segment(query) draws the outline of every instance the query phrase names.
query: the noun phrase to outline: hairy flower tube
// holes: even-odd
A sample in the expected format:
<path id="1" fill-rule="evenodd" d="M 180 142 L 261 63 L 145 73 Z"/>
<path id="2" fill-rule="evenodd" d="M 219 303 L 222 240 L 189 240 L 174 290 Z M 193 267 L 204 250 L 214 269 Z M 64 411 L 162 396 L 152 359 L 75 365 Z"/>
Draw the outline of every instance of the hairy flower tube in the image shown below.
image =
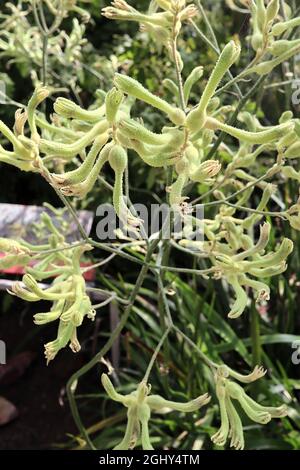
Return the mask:
<path id="1" fill-rule="evenodd" d="M 132 449 L 138 444 L 140 439 L 143 450 L 153 450 L 149 433 L 149 422 L 152 411 L 159 411 L 164 408 L 185 413 L 191 413 L 196 411 L 210 401 L 209 395 L 205 394 L 195 399 L 185 403 L 175 402 L 167 400 L 158 395 L 151 395 L 151 386 L 144 381 L 140 383 L 135 391 L 127 395 L 123 395 L 117 392 L 114 387 L 107 374 L 102 374 L 101 379 L 103 387 L 110 398 L 115 401 L 123 404 L 127 409 L 127 425 L 125 434 L 123 440 L 113 450 L 127 450 Z"/>

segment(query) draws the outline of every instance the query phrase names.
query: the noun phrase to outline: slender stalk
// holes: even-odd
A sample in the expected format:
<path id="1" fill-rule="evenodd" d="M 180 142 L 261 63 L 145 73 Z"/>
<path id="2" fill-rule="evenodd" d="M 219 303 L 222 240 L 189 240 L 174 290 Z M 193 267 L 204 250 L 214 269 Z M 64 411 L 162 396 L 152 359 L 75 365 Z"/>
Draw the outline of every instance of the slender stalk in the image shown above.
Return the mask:
<path id="1" fill-rule="evenodd" d="M 261 363 L 261 352 L 260 329 L 260 321 L 258 312 L 256 306 L 253 301 L 251 308 L 251 318 L 250 322 L 252 351 L 252 364 L 254 368 L 256 365 Z"/>
<path id="2" fill-rule="evenodd" d="M 148 268 L 147 264 L 144 264 L 139 274 L 135 285 L 129 298 L 129 302 L 118 325 L 112 333 L 109 339 L 98 353 L 84 366 L 72 375 L 67 384 L 67 393 L 72 414 L 75 422 L 81 434 L 84 438 L 89 448 L 95 450 L 95 448 L 82 422 L 74 395 L 73 385 L 78 383 L 78 380 L 99 362 L 103 357 L 111 348 L 113 344 L 122 331 L 126 324 L 137 296 L 147 274 L 149 268 Z M 146 262 L 149 262 L 160 240 L 156 240 L 151 243 L 146 256 Z"/>
<path id="3" fill-rule="evenodd" d="M 147 368 L 146 372 L 144 376 L 143 381 L 148 382 L 149 377 L 154 364 L 159 353 L 166 339 L 170 332 L 172 327 L 170 326 L 169 326 L 163 335 L 158 344 L 152 356 Z"/>
<path id="4" fill-rule="evenodd" d="M 172 326 L 173 330 L 175 331 L 195 350 L 203 362 L 209 367 L 213 369 L 217 368 L 219 366 L 208 358 L 192 340 L 176 326 L 174 325 Z"/>

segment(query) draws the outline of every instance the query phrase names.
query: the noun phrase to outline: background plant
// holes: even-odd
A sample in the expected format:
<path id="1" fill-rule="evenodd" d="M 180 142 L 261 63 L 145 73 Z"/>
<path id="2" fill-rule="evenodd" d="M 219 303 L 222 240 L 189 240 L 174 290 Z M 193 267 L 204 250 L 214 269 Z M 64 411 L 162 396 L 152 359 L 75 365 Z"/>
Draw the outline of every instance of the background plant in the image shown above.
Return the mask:
<path id="1" fill-rule="evenodd" d="M 275 13 L 272 19 L 256 26 L 265 40 L 258 44 L 250 32 L 249 41 L 254 50 L 251 65 L 234 79 L 225 75 L 238 57 L 238 41 L 223 48 L 221 65 L 206 77 L 212 77 L 207 87 L 202 78 L 202 96 L 199 107 L 190 110 L 199 100 L 197 93 L 192 94 L 186 127 L 179 108 L 187 112 L 188 87 L 181 85 L 181 74 L 190 80 L 190 70 L 182 70 L 177 48 L 177 23 L 167 20 L 162 27 L 172 48 L 166 51 L 169 62 L 166 101 L 162 101 L 136 83 L 117 75 L 114 82 L 119 90 L 154 106 L 154 110 L 138 102 L 133 115 L 144 115 L 145 125 L 158 133 L 168 116 L 178 129 L 159 135 L 146 131 L 134 120 L 126 118 L 133 103 L 120 100 L 121 119 L 115 114 L 109 115 L 115 90 L 106 96 L 106 103 L 97 102 L 88 112 L 61 98 L 55 102 L 56 122 L 49 125 L 35 107 L 53 90 L 37 88 L 28 106 L 28 116 L 30 145 L 21 132 L 20 146 L 7 130 L 5 134 L 15 147 L 15 155 L 2 154 L 13 164 L 39 173 L 54 186 L 68 207 L 73 209 L 63 195 L 85 196 L 92 186 L 83 164 L 74 170 L 73 159 L 93 143 L 86 159 L 92 166 L 97 177 L 99 168 L 108 160 L 114 172 L 105 174 L 114 183 L 113 173 L 119 183 L 127 166 L 127 160 L 119 145 L 133 150 L 130 168 L 138 168 L 141 178 L 142 194 L 149 199 L 143 183 L 145 176 L 144 163 L 159 167 L 147 172 L 148 190 L 155 188 L 151 178 L 161 184 L 159 193 L 163 198 L 165 189 L 171 186 L 171 172 L 163 169 L 168 161 L 178 179 L 167 193 L 174 204 L 179 204 L 182 214 L 183 189 L 188 183 L 189 197 L 204 200 L 208 213 L 205 227 L 206 243 L 201 248 L 188 239 L 178 244 L 154 244 L 147 253 L 142 245 L 137 249 L 136 242 L 117 248 L 93 242 L 95 247 L 121 255 L 129 262 L 144 264 L 134 288 L 129 279 L 101 276 L 101 282 L 111 291 L 106 294 L 114 305 L 130 293 L 120 325 L 126 324 L 128 335 L 126 344 L 128 367 L 119 367 L 118 374 L 124 383 L 138 382 L 142 379 L 153 350 L 162 364 L 160 370 L 153 370 L 151 381 L 171 399 L 188 399 L 208 390 L 214 392 L 214 375 L 209 375 L 209 368 L 216 369 L 217 396 L 222 411 L 222 391 L 231 372 L 215 366 L 227 362 L 233 369 L 244 370 L 262 361 L 271 371 L 270 381 L 251 391 L 262 401 L 276 405 L 282 401 L 273 391 L 280 389 L 289 406 L 289 419 L 281 422 L 290 431 L 284 446 L 297 447 L 294 431 L 298 421 L 298 405 L 292 394 L 295 384 L 262 348 L 262 343 L 291 342 L 293 337 L 272 332 L 294 332 L 293 320 L 284 325 L 283 319 L 270 319 L 266 314 L 260 328 L 258 313 L 266 309 L 265 302 L 271 293 L 277 293 L 277 301 L 285 302 L 293 295 L 290 285 L 276 276 L 286 269 L 285 261 L 292 248 L 289 238 L 297 241 L 295 233 L 290 233 L 289 222 L 294 229 L 298 228 L 297 180 L 298 122 L 290 111 L 290 103 L 271 123 L 263 114 L 263 108 L 250 101 L 256 96 L 261 98 L 266 76 L 276 67 L 297 53 L 298 44 L 289 42 L 288 54 L 274 49 L 274 44 L 280 49 L 283 39 L 273 41 L 272 22 L 280 13 L 276 1 L 271 3 Z M 208 446 L 207 433 L 212 434 L 217 408 L 211 407 L 201 422 L 185 417 L 181 422 L 156 419 L 153 424 L 153 442 L 160 446 L 179 446 L 186 448 Z M 98 355 L 69 382 L 69 390 L 74 416 L 86 441 L 91 446 L 110 447 L 119 440 L 107 429 L 92 444 L 88 432 L 82 425 L 73 400 L 72 383 L 107 353 L 113 342 L 111 338 Z M 207 21 L 203 33 L 192 14 L 186 18 L 186 28 L 196 32 L 212 50 L 220 51 L 201 4 L 202 19 Z M 97 147 L 106 146 L 105 139 L 112 138 L 119 146 L 116 155 L 100 155 L 94 167 Z M 250 312 L 251 324 L 243 317 L 238 322 L 240 340 L 222 313 L 235 317 L 241 315 L 246 308 Z M 153 17 L 158 13 L 142 17 L 143 29 L 152 34 Z M 257 310 L 254 300 L 250 306 L 246 291 L 249 286 L 263 305 Z M 277 223 L 264 225 L 258 239 L 257 228 L 263 216 Z M 121 5 L 126 17 L 135 16 L 125 2 L 116 2 L 116 7 Z M 183 149 L 185 129 L 194 134 L 194 139 Z M 117 184 L 114 201 L 120 216 L 121 200 Z M 157 112 L 155 108 L 165 111 L 167 117 L 160 116 L 156 126 L 151 125 Z M 96 141 L 93 132 L 97 124 L 101 129 L 103 142 Z M 212 439 L 217 444 L 224 444 L 224 422 L 223 430 Z M 286 240 L 276 247 L 281 227 L 287 232 Z M 224 76 L 224 84 L 217 92 L 223 101 L 213 98 L 218 83 Z M 233 445 L 243 447 L 240 431 L 238 436 L 232 436 Z M 230 84 L 238 86 L 232 89 L 241 99 L 224 93 Z M 265 432 L 260 425 L 251 429 L 254 438 Z M 249 83 L 242 80 L 248 75 L 257 79 L 249 90 Z M 178 137 L 174 148 L 165 138 L 169 134 L 173 138 Z M 81 144 L 75 139 L 74 130 L 83 132 Z M 191 256 L 183 268 L 181 251 Z M 17 130 L 26 116 L 19 114 L 15 126 Z M 199 66 L 192 74 L 199 80 L 203 71 Z M 270 448 L 274 444 L 265 437 L 263 446 Z M 162 353 L 156 347 L 162 337 L 164 341 Z M 267 431 L 276 436 L 278 423 Z M 177 5 L 175 13 L 178 23 L 178 14 L 185 5 Z M 288 276 L 293 272 L 293 263 L 298 266 L 295 253 Z M 133 371 L 136 362 L 141 375 L 136 377 Z M 268 179 L 281 185 L 279 193 Z M 215 273 L 215 281 L 206 278 L 209 273 Z M 238 397 L 231 389 L 229 401 Z M 260 424 L 270 417 L 256 417 Z M 57 156 L 60 161 L 59 170 L 62 175 L 57 171 Z M 149 153 L 158 157 L 149 161 Z M 250 166 L 252 170 L 250 174 L 243 169 Z M 94 124 L 95 115 L 102 123 Z M 248 351 L 247 346 L 252 346 L 252 357 Z M 158 153 L 153 152 L 153 145 L 157 145 Z M 162 139 L 164 147 L 165 154 L 161 154 Z M 147 145 L 152 145 L 151 151 L 147 154 Z M 115 13 L 107 9 L 108 17 Z M 137 151 L 141 158 L 132 157 Z M 145 277 L 146 287 L 140 286 Z M 268 241 L 270 249 L 264 254 Z M 206 32 L 212 36 L 207 42 Z M 215 132 L 219 129 L 224 132 L 220 135 Z M 264 8 L 260 1 L 256 7 Z M 232 291 L 236 299 L 232 304 Z M 170 333 L 170 340 L 163 334 Z M 72 162 L 71 175 L 68 166 Z M 293 316 L 293 308 L 287 313 Z M 199 365 L 199 358 L 205 361 Z M 182 352 L 178 355 L 179 344 Z"/>

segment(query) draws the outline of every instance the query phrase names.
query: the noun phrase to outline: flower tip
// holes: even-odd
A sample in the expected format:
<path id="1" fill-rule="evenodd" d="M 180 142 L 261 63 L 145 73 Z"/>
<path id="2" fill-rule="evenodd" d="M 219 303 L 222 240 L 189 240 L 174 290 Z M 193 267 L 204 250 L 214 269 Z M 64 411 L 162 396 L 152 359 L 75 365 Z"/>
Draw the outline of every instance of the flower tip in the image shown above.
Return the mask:
<path id="1" fill-rule="evenodd" d="M 253 375 L 255 378 L 254 380 L 261 378 L 266 375 L 267 371 L 267 369 L 265 369 L 261 366 L 256 365 L 253 371 Z"/>

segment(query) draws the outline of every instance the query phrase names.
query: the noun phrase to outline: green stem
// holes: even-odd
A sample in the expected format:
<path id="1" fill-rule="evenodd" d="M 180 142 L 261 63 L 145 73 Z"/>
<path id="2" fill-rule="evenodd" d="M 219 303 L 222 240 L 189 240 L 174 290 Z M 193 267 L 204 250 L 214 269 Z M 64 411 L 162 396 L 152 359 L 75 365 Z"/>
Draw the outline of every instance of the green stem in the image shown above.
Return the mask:
<path id="1" fill-rule="evenodd" d="M 100 362 L 104 355 L 108 353 L 115 341 L 121 333 L 126 324 L 137 296 L 147 274 L 149 268 L 147 264 L 144 264 L 140 272 L 133 290 L 129 298 L 129 302 L 119 323 L 108 340 L 99 352 L 84 366 L 72 375 L 67 384 L 67 393 L 72 414 L 75 422 L 81 434 L 85 439 L 87 444 L 91 449 L 96 450 L 82 422 L 74 395 L 73 384 L 77 384 L 78 380 L 99 362 Z M 149 248 L 145 260 L 148 264 L 159 242 L 159 239 L 152 242 Z"/>
<path id="2" fill-rule="evenodd" d="M 251 309 L 251 331 L 252 353 L 252 363 L 253 367 L 261 363 L 261 353 L 260 330 L 260 321 L 258 311 L 253 301 L 253 303 Z"/>

